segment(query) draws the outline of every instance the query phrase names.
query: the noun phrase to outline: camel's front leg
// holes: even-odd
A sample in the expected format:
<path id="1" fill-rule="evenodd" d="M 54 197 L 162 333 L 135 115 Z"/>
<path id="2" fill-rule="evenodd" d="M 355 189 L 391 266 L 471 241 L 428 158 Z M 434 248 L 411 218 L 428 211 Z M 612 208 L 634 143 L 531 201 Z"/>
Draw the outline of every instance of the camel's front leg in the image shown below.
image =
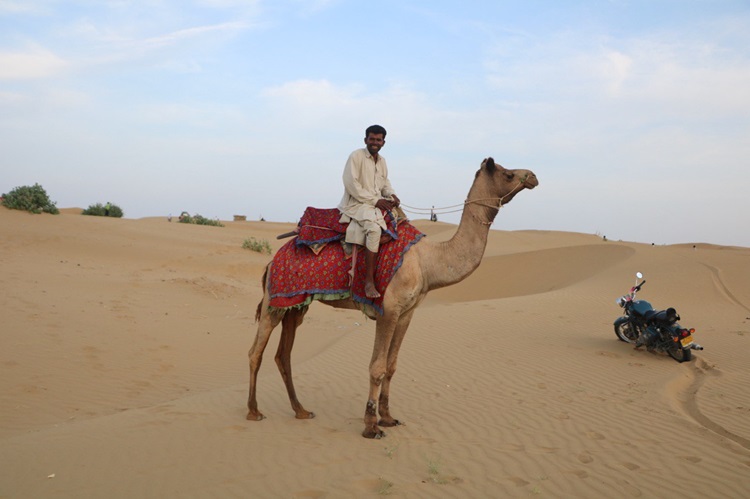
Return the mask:
<path id="1" fill-rule="evenodd" d="M 370 389 L 364 417 L 365 428 L 362 434 L 365 438 L 380 438 L 386 435 L 378 426 L 377 411 L 378 413 L 378 401 L 382 384 L 386 374 L 386 368 L 388 356 L 388 348 L 394 333 L 395 325 L 395 319 L 388 320 L 386 316 L 379 318 L 376 327 L 376 333 L 372 356 L 370 364 Z"/>
<path id="2" fill-rule="evenodd" d="M 380 380 L 371 376 L 370 384 L 371 386 L 364 418 L 365 428 L 362 433 L 362 436 L 366 438 L 374 438 L 378 439 L 384 437 L 385 433 L 378 426 L 377 421 L 377 401 L 378 393 L 382 379 L 382 375 Z"/>
<path id="3" fill-rule="evenodd" d="M 380 417 L 378 424 L 381 426 L 390 427 L 402 424 L 399 420 L 392 417 L 390 413 L 389 400 L 390 384 L 396 370 L 399 351 L 415 309 L 400 317 L 388 349 L 387 366 L 385 376 L 382 381 L 379 398 L 378 409 Z"/>
<path id="4" fill-rule="evenodd" d="M 296 309 L 288 311 L 282 321 L 282 332 L 275 360 L 286 387 L 291 404 L 297 419 L 310 419 L 315 417 L 315 413 L 305 410 L 297 398 L 295 389 L 293 384 L 291 362 L 291 353 L 295 338 L 297 327 L 301 324 L 308 309 L 299 310 Z"/>
<path id="5" fill-rule="evenodd" d="M 268 341 L 273 330 L 278 324 L 282 316 L 268 313 L 268 309 L 266 299 L 262 304 L 263 312 L 259 321 L 258 329 L 255 340 L 248 354 L 250 375 L 249 380 L 248 410 L 247 419 L 258 421 L 262 420 L 265 416 L 258 410 L 257 403 L 257 374 L 262 362 L 262 356 Z"/>

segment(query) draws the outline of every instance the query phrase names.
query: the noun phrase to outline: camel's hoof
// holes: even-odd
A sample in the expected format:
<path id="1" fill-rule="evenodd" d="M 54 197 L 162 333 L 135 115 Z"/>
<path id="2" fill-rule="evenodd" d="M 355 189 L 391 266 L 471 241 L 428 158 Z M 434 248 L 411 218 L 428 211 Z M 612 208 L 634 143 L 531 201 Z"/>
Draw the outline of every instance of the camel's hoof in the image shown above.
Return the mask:
<path id="1" fill-rule="evenodd" d="M 265 419 L 265 417 L 262 413 L 258 412 L 249 412 L 247 416 L 246 417 L 247 420 L 254 421 L 260 421 L 264 419 Z"/>
<path id="2" fill-rule="evenodd" d="M 400 420 L 394 419 L 387 420 L 381 419 L 378 423 L 379 426 L 390 427 L 399 426 L 403 424 Z"/>
<path id="3" fill-rule="evenodd" d="M 306 411 L 305 412 L 297 413 L 295 417 L 297 418 L 295 419 L 312 419 L 316 416 L 314 412 L 310 412 Z"/>
<path id="4" fill-rule="evenodd" d="M 362 432 L 362 436 L 366 438 L 374 439 L 378 439 L 382 438 L 386 436 L 385 432 L 384 432 L 378 428 L 374 429 L 367 428 Z"/>

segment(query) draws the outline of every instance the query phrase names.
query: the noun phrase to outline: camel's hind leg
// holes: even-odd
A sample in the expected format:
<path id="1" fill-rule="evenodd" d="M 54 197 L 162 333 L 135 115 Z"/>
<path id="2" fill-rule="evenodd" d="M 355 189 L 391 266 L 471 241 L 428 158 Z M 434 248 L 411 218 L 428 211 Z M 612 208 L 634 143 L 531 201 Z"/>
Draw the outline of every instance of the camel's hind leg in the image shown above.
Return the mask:
<path id="1" fill-rule="evenodd" d="M 248 411 L 247 420 L 262 420 L 265 416 L 258 410 L 256 397 L 257 389 L 257 376 L 262 360 L 263 353 L 273 330 L 282 319 L 283 315 L 279 314 L 270 313 L 268 309 L 268 300 L 267 293 L 263 300 L 259 306 L 258 328 L 255 340 L 248 354 L 250 375 L 249 382 Z"/>
<path id="2" fill-rule="evenodd" d="M 282 321 L 282 332 L 275 360 L 286 387 L 291 404 L 297 419 L 310 419 L 315 417 L 315 414 L 304 409 L 304 408 L 297 398 L 292 378 L 291 355 L 297 328 L 302 322 L 308 308 L 306 307 L 302 309 L 294 309 L 287 311 Z"/>

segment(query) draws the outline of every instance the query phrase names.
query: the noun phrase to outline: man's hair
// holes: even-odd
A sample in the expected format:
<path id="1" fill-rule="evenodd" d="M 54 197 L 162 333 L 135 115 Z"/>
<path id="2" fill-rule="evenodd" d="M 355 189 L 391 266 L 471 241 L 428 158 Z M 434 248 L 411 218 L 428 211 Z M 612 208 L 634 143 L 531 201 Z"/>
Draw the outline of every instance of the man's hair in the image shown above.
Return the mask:
<path id="1" fill-rule="evenodd" d="M 365 138 L 367 138 L 371 133 L 374 134 L 382 134 L 384 139 L 385 138 L 387 133 L 385 128 L 379 125 L 371 125 L 366 129 Z"/>

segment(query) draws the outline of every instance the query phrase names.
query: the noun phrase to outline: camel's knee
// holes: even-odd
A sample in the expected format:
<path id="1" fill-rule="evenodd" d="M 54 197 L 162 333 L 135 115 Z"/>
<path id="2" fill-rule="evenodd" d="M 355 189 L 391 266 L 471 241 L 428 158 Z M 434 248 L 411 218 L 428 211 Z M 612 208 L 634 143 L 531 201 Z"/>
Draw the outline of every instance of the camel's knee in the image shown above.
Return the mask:
<path id="1" fill-rule="evenodd" d="M 287 374 L 287 370 L 286 366 L 290 364 L 290 360 L 288 356 L 285 357 L 284 355 L 277 353 L 274 359 L 280 373 L 284 376 Z"/>
<path id="2" fill-rule="evenodd" d="M 260 321 L 262 317 L 264 300 L 260 300 L 262 301 L 258 303 L 256 310 L 255 319 L 256 323 Z"/>
<path id="3" fill-rule="evenodd" d="M 370 374 L 370 377 L 371 383 L 379 386 L 382 382 L 383 380 L 386 376 L 386 372 L 383 370 L 372 370 Z"/>
<path id="4" fill-rule="evenodd" d="M 252 373 L 257 373 L 261 365 L 262 361 L 262 355 L 253 355 L 252 349 L 249 354 L 249 368 Z"/>
<path id="5" fill-rule="evenodd" d="M 263 335 L 259 332 L 254 343 L 248 352 L 248 356 L 250 368 L 253 372 L 257 372 L 261 364 L 264 351 L 270 334 Z"/>

